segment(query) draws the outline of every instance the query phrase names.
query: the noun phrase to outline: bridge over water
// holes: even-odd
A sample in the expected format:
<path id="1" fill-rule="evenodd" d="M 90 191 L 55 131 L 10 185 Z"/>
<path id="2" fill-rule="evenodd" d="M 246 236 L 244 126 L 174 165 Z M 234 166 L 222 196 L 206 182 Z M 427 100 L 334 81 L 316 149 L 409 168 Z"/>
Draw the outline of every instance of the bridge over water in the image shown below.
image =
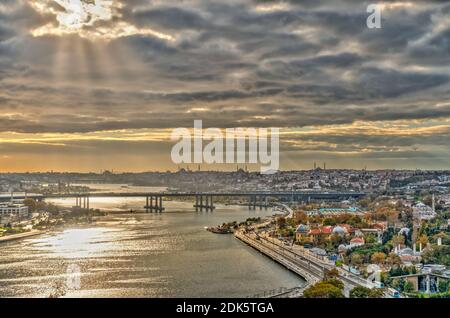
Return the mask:
<path id="1" fill-rule="evenodd" d="M 12 199 L 20 200 L 21 199 L 32 198 L 38 200 L 52 199 L 71 198 L 75 199 L 75 206 L 83 208 L 89 209 L 90 198 L 117 198 L 136 197 L 145 199 L 145 207 L 146 212 L 164 212 L 163 198 L 184 198 L 189 197 L 193 198 L 195 202 L 194 206 L 197 211 L 213 211 L 215 208 L 214 203 L 214 199 L 219 197 L 248 198 L 248 205 L 250 209 L 269 207 L 269 198 L 273 198 L 295 202 L 328 201 L 335 201 L 361 198 L 367 194 L 359 192 L 339 192 L 295 191 L 267 191 L 261 192 L 237 191 L 235 192 L 126 192 L 122 193 L 112 192 L 91 192 L 64 194 L 15 194 L 6 196 L 0 196 L 0 201 L 8 201 Z"/>

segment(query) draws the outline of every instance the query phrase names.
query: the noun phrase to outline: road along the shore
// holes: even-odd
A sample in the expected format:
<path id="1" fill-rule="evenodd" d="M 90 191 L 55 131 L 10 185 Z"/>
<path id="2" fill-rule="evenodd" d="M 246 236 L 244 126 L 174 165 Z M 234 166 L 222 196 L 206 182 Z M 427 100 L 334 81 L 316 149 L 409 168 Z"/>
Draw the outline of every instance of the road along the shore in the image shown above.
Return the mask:
<path id="1" fill-rule="evenodd" d="M 253 232 L 245 233 L 244 230 L 239 230 L 235 232 L 235 237 L 286 267 L 293 272 L 304 278 L 306 282 L 305 286 L 302 286 L 301 290 L 296 292 L 297 297 L 302 295 L 304 289 L 322 280 L 324 276 L 325 271 L 336 267 L 329 263 L 312 257 L 306 253 L 295 250 L 270 241 L 266 238 L 260 236 Z M 344 282 L 344 293 L 347 297 L 351 289 L 357 286 L 364 286 L 369 288 L 373 288 L 372 284 L 361 278 L 346 274 L 339 270 L 339 278 Z"/>

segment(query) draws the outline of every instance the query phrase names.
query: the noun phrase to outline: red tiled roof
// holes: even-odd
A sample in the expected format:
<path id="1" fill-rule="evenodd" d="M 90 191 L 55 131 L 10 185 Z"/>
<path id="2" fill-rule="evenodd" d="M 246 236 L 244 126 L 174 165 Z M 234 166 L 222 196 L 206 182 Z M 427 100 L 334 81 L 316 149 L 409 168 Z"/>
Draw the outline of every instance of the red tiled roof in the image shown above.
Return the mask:
<path id="1" fill-rule="evenodd" d="M 319 229 L 311 229 L 309 232 L 310 235 L 317 235 L 322 234 L 322 231 Z"/>
<path id="2" fill-rule="evenodd" d="M 322 228 L 322 233 L 325 234 L 331 234 L 333 229 L 333 227 L 331 226 L 326 226 Z"/>
<path id="3" fill-rule="evenodd" d="M 363 244 L 365 243 L 364 239 L 359 237 L 356 237 L 350 240 L 351 243 L 363 243 Z"/>
<path id="4" fill-rule="evenodd" d="M 401 255 L 400 258 L 403 261 L 409 262 L 414 260 L 414 256 L 410 255 Z"/>
<path id="5" fill-rule="evenodd" d="M 386 228 L 386 225 L 382 223 L 377 223 L 373 225 L 374 228 L 383 230 L 384 229 Z"/>

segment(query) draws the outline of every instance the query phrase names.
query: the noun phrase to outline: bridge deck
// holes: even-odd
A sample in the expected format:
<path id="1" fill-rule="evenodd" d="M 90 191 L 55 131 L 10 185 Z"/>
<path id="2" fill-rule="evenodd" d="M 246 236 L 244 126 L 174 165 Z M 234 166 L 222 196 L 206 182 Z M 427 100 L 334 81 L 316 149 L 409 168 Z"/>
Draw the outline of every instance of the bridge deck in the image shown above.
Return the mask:
<path id="1" fill-rule="evenodd" d="M 298 197 L 315 199 L 339 198 L 343 197 L 356 198 L 362 197 L 366 193 L 352 192 L 183 192 L 150 192 L 116 193 L 112 192 L 108 193 L 94 192 L 89 193 L 54 194 L 33 194 L 25 195 L 27 194 L 14 195 L 14 199 L 34 198 L 36 199 L 59 198 L 74 198 L 82 196 L 97 197 L 97 198 L 110 197 L 146 197 L 150 196 L 157 197 L 185 197 L 205 196 L 240 197 L 244 196 L 277 197 Z M 10 200 L 12 196 L 8 196 L 0 196 L 0 200 Z"/>

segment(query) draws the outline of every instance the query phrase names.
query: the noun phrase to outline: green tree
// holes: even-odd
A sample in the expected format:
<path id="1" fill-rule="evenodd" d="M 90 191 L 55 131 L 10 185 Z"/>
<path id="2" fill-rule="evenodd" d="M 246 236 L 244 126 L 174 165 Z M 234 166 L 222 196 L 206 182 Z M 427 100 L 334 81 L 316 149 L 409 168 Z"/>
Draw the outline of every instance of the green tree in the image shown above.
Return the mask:
<path id="1" fill-rule="evenodd" d="M 391 253 L 387 256 L 386 260 L 387 264 L 389 264 L 391 266 L 395 266 L 395 265 L 399 266 L 403 263 L 402 262 L 400 258 L 397 254 L 393 253 Z"/>
<path id="2" fill-rule="evenodd" d="M 412 292 L 414 289 L 414 287 L 412 283 L 408 281 L 406 281 L 403 286 L 403 291 L 406 292 Z"/>
<path id="3" fill-rule="evenodd" d="M 304 291 L 303 296 L 306 298 L 344 298 L 344 296 L 342 290 L 334 285 L 328 282 L 324 281 L 322 281 L 308 288 Z"/>
<path id="4" fill-rule="evenodd" d="M 438 284 L 438 288 L 439 292 L 444 293 L 448 291 L 448 281 L 440 279 Z"/>
<path id="5" fill-rule="evenodd" d="M 307 223 L 308 217 L 306 213 L 302 211 L 299 211 L 295 213 L 295 219 L 297 224 L 303 224 Z"/>
<path id="6" fill-rule="evenodd" d="M 381 298 L 385 295 L 383 289 L 374 288 L 372 289 L 366 287 L 360 286 L 359 286 L 352 289 L 349 294 L 350 298 Z"/>
<path id="7" fill-rule="evenodd" d="M 36 210 L 36 208 L 37 204 L 35 199 L 30 198 L 26 198 L 23 202 L 24 205 L 28 207 L 30 212 L 35 212 Z"/>
<path id="8" fill-rule="evenodd" d="M 371 261 L 376 264 L 384 264 L 386 258 L 386 254 L 385 254 L 381 252 L 377 252 L 371 255 Z"/>
<path id="9" fill-rule="evenodd" d="M 369 298 L 370 290 L 369 288 L 361 286 L 357 286 L 350 291 L 349 297 L 352 298 Z"/>
<path id="10" fill-rule="evenodd" d="M 333 247 L 337 248 L 340 244 L 342 244 L 346 243 L 346 239 L 342 236 L 338 234 L 332 234 L 330 237 L 330 241 L 333 246 Z"/>
<path id="11" fill-rule="evenodd" d="M 277 224 L 280 229 L 283 229 L 286 225 L 286 221 L 285 217 L 278 217 L 277 220 Z"/>
<path id="12" fill-rule="evenodd" d="M 369 234 L 364 237 L 364 239 L 366 244 L 370 244 L 375 243 L 377 242 L 377 238 L 373 234 Z"/>
<path id="13" fill-rule="evenodd" d="M 369 298 L 384 298 L 384 290 L 379 288 L 374 288 L 370 290 Z"/>
<path id="14" fill-rule="evenodd" d="M 393 281 L 392 286 L 399 291 L 403 291 L 404 289 L 405 284 L 405 280 L 403 279 L 397 279 Z"/>
<path id="15" fill-rule="evenodd" d="M 405 242 L 405 237 L 402 235 L 397 235 L 392 238 L 392 242 L 394 246 L 401 245 L 403 245 Z"/>
<path id="16" fill-rule="evenodd" d="M 425 249 L 425 250 L 422 254 L 422 262 L 425 264 L 430 264 L 428 263 L 435 264 L 442 264 L 446 266 L 450 266 L 450 246 L 443 245 L 441 246 L 433 246 L 430 248 Z"/>
<path id="17" fill-rule="evenodd" d="M 323 221 L 323 225 L 326 226 L 333 226 L 337 224 L 336 219 L 332 218 L 325 218 Z"/>
<path id="18" fill-rule="evenodd" d="M 331 278 L 323 281 L 327 283 L 328 283 L 340 289 L 341 290 L 345 289 L 344 288 L 344 283 L 339 279 L 335 278 Z"/>
<path id="19" fill-rule="evenodd" d="M 47 206 L 45 202 L 43 201 L 38 201 L 36 204 L 36 211 L 45 211 Z"/>
<path id="20" fill-rule="evenodd" d="M 421 243 L 424 248 L 428 243 L 429 241 L 427 235 L 424 234 L 420 236 L 417 241 L 417 244 L 420 244 Z"/>
<path id="21" fill-rule="evenodd" d="M 335 268 L 334 268 L 330 270 L 325 269 L 324 274 L 324 280 L 329 280 L 334 279 L 339 277 L 339 271 Z"/>
<path id="22" fill-rule="evenodd" d="M 363 257 L 359 254 L 354 253 L 353 255 L 352 253 L 351 259 L 351 263 L 353 266 L 357 266 L 357 267 L 361 265 L 362 265 L 363 261 Z"/>

